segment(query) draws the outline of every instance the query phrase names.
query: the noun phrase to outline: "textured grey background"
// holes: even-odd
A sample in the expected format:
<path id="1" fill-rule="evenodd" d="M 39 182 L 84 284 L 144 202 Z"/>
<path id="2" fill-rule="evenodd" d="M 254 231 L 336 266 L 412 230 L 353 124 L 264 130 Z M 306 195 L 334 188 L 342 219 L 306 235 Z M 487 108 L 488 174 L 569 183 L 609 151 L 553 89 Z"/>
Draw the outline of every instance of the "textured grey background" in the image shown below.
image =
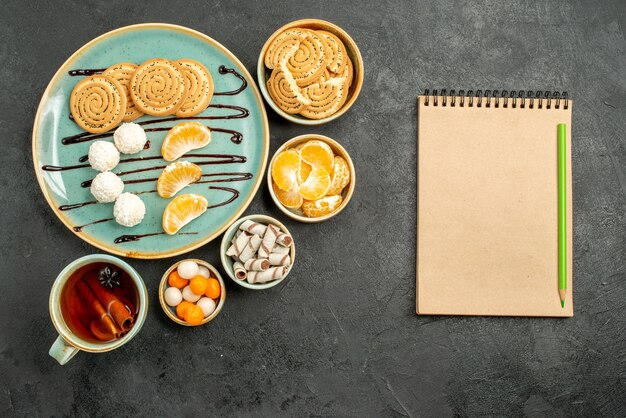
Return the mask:
<path id="1" fill-rule="evenodd" d="M 398 2 L 373 0 L 364 3 L 263 1 L 233 3 L 204 1 L 106 2 L 64 0 L 29 4 L 21 1 L 3 1 L 0 16 L 0 178 L 0 297 L 0 415 L 199 415 L 484 416 L 626 416 L 626 56 L 625 51 L 626 1 L 443 1 Z M 261 44 L 278 26 L 303 16 L 329 19 L 346 29 L 360 45 L 366 68 L 364 88 L 354 107 L 342 119 L 316 129 L 287 124 L 270 111 L 272 152 L 290 136 L 318 132 L 338 139 L 350 152 L 359 173 L 355 197 L 345 212 L 330 222 L 308 226 L 287 220 L 274 206 L 265 188 L 260 191 L 247 213 L 266 213 L 282 219 L 294 233 L 298 247 L 297 266 L 286 283 L 266 292 L 251 292 L 228 283 L 228 300 L 222 313 L 211 325 L 187 330 L 172 323 L 158 306 L 157 283 L 163 271 L 175 260 L 129 261 L 143 275 L 151 295 L 151 307 L 145 326 L 135 340 L 115 352 L 102 355 L 79 354 L 63 368 L 46 354 L 56 335 L 48 316 L 48 293 L 56 274 L 72 259 L 98 251 L 78 239 L 58 221 L 40 193 L 32 168 L 30 134 L 38 101 L 53 73 L 75 50 L 97 35 L 126 24 L 159 21 L 185 25 L 211 35 L 235 53 L 253 74 Z M 414 314 L 415 270 L 416 94 L 426 88 L 566 89 L 574 98 L 573 142 L 575 318 L 569 319 L 418 317 Z M 217 241 L 189 254 L 219 265 Z"/>

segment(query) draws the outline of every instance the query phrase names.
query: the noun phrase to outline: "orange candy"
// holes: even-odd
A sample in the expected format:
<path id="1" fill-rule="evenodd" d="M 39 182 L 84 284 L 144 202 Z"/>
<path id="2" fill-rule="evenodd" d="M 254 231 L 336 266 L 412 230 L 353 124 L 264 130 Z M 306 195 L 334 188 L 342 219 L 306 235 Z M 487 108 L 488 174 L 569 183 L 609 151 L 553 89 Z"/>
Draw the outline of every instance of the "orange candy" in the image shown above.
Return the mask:
<path id="1" fill-rule="evenodd" d="M 187 280 L 183 278 L 178 274 L 177 270 L 173 270 L 169 275 L 168 278 L 168 282 L 169 286 L 175 287 L 179 289 L 183 288 L 188 284 L 188 280 Z"/>
<path id="2" fill-rule="evenodd" d="M 221 289 L 220 284 L 218 280 L 214 278 L 211 278 L 207 279 L 207 287 L 205 292 L 205 296 L 211 298 L 211 299 L 215 299 L 219 298 L 221 293 Z"/>
<path id="3" fill-rule="evenodd" d="M 204 315 L 202 309 L 196 305 L 191 304 L 186 311 L 185 319 L 188 324 L 192 325 L 200 325 L 204 319 Z"/>
<path id="4" fill-rule="evenodd" d="M 189 285 L 192 292 L 197 295 L 201 295 L 204 294 L 207 289 L 208 283 L 207 285 L 208 280 L 204 277 L 200 275 L 198 275 L 191 279 Z"/>
<path id="5" fill-rule="evenodd" d="M 186 320 L 186 316 L 188 311 L 190 307 L 194 307 L 195 305 L 190 302 L 186 301 L 183 300 L 176 308 L 176 313 L 179 318 L 183 320 Z"/>

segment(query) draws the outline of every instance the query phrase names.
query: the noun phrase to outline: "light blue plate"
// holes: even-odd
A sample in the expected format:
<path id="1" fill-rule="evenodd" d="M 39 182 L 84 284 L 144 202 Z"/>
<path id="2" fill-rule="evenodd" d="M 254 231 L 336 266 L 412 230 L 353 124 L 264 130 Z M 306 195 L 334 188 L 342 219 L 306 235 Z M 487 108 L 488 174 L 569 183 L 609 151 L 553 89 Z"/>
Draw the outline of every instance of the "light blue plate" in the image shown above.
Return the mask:
<path id="1" fill-rule="evenodd" d="M 86 242 L 113 254 L 138 258 L 164 258 L 188 252 L 214 239 L 242 214 L 253 198 L 260 184 L 267 161 L 269 144 L 269 128 L 261 97 L 249 73 L 236 57 L 217 42 L 205 35 L 187 28 L 165 24 L 140 24 L 121 28 L 105 34 L 86 44 L 68 59 L 53 77 L 43 96 L 36 115 L 33 132 L 33 158 L 37 177 L 45 197 L 55 213 L 67 227 Z M 112 220 L 97 222 L 113 217 L 113 204 L 94 203 L 72 208 L 79 203 L 94 201 L 89 189 L 80 184 L 93 178 L 98 173 L 81 160 L 95 138 L 112 142 L 112 137 L 96 138 L 87 137 L 85 141 L 68 144 L 65 138 L 84 133 L 69 117 L 69 96 L 76 83 L 85 76 L 70 75 L 70 71 L 80 69 L 101 69 L 120 62 L 141 63 L 146 60 L 159 57 L 170 59 L 190 58 L 203 63 L 212 75 L 216 93 L 236 92 L 245 84 L 246 88 L 233 95 L 214 95 L 209 108 L 198 116 L 212 116 L 218 118 L 199 121 L 212 128 L 212 140 L 209 145 L 191 153 L 232 155 L 242 157 L 246 161 L 221 164 L 201 165 L 204 176 L 201 181 L 186 188 L 183 193 L 200 193 L 208 199 L 210 209 L 173 236 L 164 235 L 161 224 L 163 210 L 171 199 L 160 198 L 155 192 L 156 181 L 133 183 L 128 181 L 158 178 L 161 169 L 122 175 L 122 179 L 126 182 L 125 191 L 139 193 L 146 206 L 147 213 L 142 223 L 132 228 L 123 227 Z M 135 157 L 160 157 L 160 148 L 168 130 L 147 132 L 151 147 L 135 155 L 122 155 L 122 160 Z M 113 171 L 118 173 L 168 164 L 159 158 L 145 161 L 121 162 Z M 230 159 L 219 157 L 184 157 L 180 159 L 198 163 Z M 170 128 L 181 121 L 143 124 L 144 128 Z M 161 117 L 143 116 L 133 122 L 150 122 Z M 82 167 L 59 171 L 44 166 L 66 167 L 77 165 Z M 220 206 L 235 196 L 235 200 Z M 228 120 L 224 116 L 237 116 Z"/>

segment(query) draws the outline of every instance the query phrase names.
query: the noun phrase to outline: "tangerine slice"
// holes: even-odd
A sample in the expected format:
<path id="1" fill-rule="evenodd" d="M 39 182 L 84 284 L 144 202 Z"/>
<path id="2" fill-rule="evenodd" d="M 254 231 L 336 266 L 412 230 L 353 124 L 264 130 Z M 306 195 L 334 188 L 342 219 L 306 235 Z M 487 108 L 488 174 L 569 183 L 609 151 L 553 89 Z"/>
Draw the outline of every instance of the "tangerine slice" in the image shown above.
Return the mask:
<path id="1" fill-rule="evenodd" d="M 328 174 L 332 173 L 333 167 L 333 159 L 334 155 L 330 146 L 322 141 L 316 140 L 309 141 L 300 148 L 300 156 L 303 161 L 309 164 L 314 168 L 324 168 Z"/>
<path id="2" fill-rule="evenodd" d="M 301 162 L 301 166 L 300 167 L 297 171 L 296 176 L 297 184 L 299 185 L 305 182 L 310 174 L 313 168 L 312 169 L 311 165 L 305 162 Z"/>
<path id="3" fill-rule="evenodd" d="M 160 196 L 166 198 L 172 197 L 179 191 L 190 184 L 199 180 L 202 175 L 202 169 L 197 165 L 187 161 L 180 161 L 169 164 L 160 175 L 157 182 L 157 191 Z"/>
<path id="4" fill-rule="evenodd" d="M 327 170 L 323 168 L 314 168 L 305 182 L 299 186 L 299 194 L 306 200 L 316 200 L 322 198 L 327 192 L 329 190 L 331 181 L 330 176 Z"/>
<path id="5" fill-rule="evenodd" d="M 277 186 L 281 189 L 287 191 L 291 190 L 296 182 L 296 171 L 300 168 L 301 158 L 295 150 L 286 150 L 277 155 L 272 166 L 272 177 Z"/>
<path id="6" fill-rule="evenodd" d="M 312 201 L 305 201 L 302 206 L 302 210 L 305 215 L 309 217 L 319 217 L 324 216 L 333 212 L 340 206 L 343 200 L 342 196 L 338 195 L 333 196 L 328 196 Z"/>
<path id="7" fill-rule="evenodd" d="M 348 164 L 346 160 L 340 156 L 335 156 L 333 164 L 333 172 L 331 178 L 331 185 L 326 195 L 337 195 L 341 193 L 343 189 L 347 186 L 350 181 L 350 170 Z"/>
<path id="8" fill-rule="evenodd" d="M 176 234 L 181 228 L 205 212 L 208 206 L 208 201 L 204 196 L 196 194 L 183 194 L 173 199 L 167 206 L 163 214 L 162 222 L 163 230 L 170 235 Z"/>
<path id="9" fill-rule="evenodd" d="M 209 144 L 211 140 L 211 133 L 208 127 L 198 122 L 183 122 L 173 127 L 168 133 L 163 142 L 161 151 L 163 158 L 167 161 L 173 161 L 179 158 L 190 150 L 201 148 Z"/>
<path id="10" fill-rule="evenodd" d="M 294 185 L 291 190 L 285 191 L 277 187 L 276 183 L 272 183 L 273 190 L 280 203 L 284 206 L 288 208 L 295 209 L 300 208 L 303 202 L 303 199 L 299 192 L 299 188 L 297 184 Z"/>

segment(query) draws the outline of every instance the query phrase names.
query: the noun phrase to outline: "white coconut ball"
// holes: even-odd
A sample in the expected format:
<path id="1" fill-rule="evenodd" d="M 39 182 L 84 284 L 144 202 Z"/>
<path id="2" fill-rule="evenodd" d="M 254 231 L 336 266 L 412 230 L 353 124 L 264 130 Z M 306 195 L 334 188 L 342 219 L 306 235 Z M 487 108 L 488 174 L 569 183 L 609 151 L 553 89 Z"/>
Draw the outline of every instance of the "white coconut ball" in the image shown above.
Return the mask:
<path id="1" fill-rule="evenodd" d="M 90 188 L 91 193 L 96 199 L 99 202 L 105 203 L 114 202 L 123 191 L 124 187 L 124 183 L 117 175 L 109 171 L 106 171 L 98 174 L 92 181 Z"/>
<path id="2" fill-rule="evenodd" d="M 181 303 L 183 299 L 183 297 L 181 292 L 178 288 L 174 287 L 169 287 L 165 290 L 164 295 L 164 297 L 166 304 L 172 307 L 175 307 Z"/>
<path id="3" fill-rule="evenodd" d="M 120 152 L 126 154 L 132 154 L 137 153 L 144 149 L 147 139 L 144 129 L 138 124 L 130 122 L 121 124 L 115 131 L 113 137 L 115 145 Z"/>
<path id="4" fill-rule="evenodd" d="M 199 268 L 196 262 L 189 260 L 187 260 L 182 262 L 178 265 L 177 269 L 179 276 L 185 279 L 189 280 L 196 276 L 198 273 Z"/>
<path id="5" fill-rule="evenodd" d="M 116 222 L 124 226 L 131 227 L 140 223 L 144 218 L 146 210 L 143 201 L 137 196 L 131 193 L 126 192 L 119 195 L 115 202 L 114 209 L 114 215 Z"/>
<path id="6" fill-rule="evenodd" d="M 203 266 L 198 266 L 197 276 L 198 275 L 200 275 L 206 278 L 210 278 L 211 275 L 209 270 L 207 267 Z"/>
<path id="7" fill-rule="evenodd" d="M 197 302 L 200 299 L 201 295 L 196 295 L 191 289 L 189 285 L 183 288 L 182 293 L 182 297 L 187 301 L 193 303 Z"/>
<path id="8" fill-rule="evenodd" d="M 197 302 L 197 306 L 201 308 L 203 312 L 205 318 L 212 314 L 215 311 L 216 307 L 216 302 L 212 299 L 207 297 L 203 297 Z"/>
<path id="9" fill-rule="evenodd" d="M 111 170 L 116 167 L 120 160 L 120 153 L 113 143 L 102 141 L 96 141 L 89 147 L 88 158 L 89 163 L 93 169 L 103 172 Z"/>

